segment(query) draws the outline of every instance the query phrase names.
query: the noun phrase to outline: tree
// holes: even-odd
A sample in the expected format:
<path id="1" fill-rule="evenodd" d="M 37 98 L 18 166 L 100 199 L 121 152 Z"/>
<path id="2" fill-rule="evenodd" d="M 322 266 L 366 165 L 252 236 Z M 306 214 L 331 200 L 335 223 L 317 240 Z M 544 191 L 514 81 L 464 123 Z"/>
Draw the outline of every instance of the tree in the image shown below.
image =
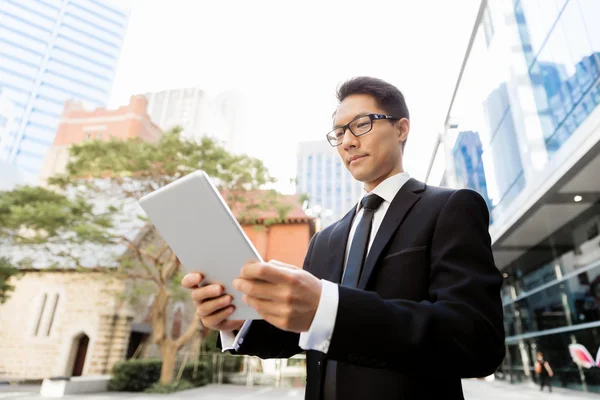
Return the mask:
<path id="1" fill-rule="evenodd" d="M 263 209 L 277 209 L 277 217 L 269 219 L 269 224 L 285 218 L 290 206 L 281 202 L 279 194 L 273 190 L 258 190 L 274 181 L 261 161 L 244 155 L 233 155 L 215 141 L 207 138 L 197 141 L 183 140 L 180 135 L 181 129 L 177 128 L 164 134 L 158 142 L 149 142 L 139 139 L 100 141 L 89 141 L 71 147 L 69 160 L 64 174 L 49 179 L 48 183 L 63 194 L 37 189 L 37 196 L 45 196 L 54 201 L 52 205 L 41 204 L 25 211 L 26 206 L 13 208 L 11 218 L 17 216 L 12 226 L 13 237 L 24 242 L 32 239 L 15 232 L 38 232 L 35 243 L 46 245 L 53 240 L 62 244 L 55 256 L 64 257 L 73 254 L 73 245 L 102 245 L 124 243 L 128 250 L 109 271 L 137 281 L 144 281 L 132 293 L 139 296 L 143 291 L 139 288 L 150 287 L 154 295 L 152 319 L 153 341 L 159 346 L 163 361 L 160 382 L 166 384 L 172 381 L 177 352 L 192 339 L 198 330 L 199 320 L 195 316 L 185 332 L 175 339 L 169 337 L 167 326 L 167 311 L 169 302 L 180 295 L 180 263 L 176 256 L 154 231 L 151 225 L 146 224 L 136 240 L 128 237 L 119 230 L 133 206 L 140 197 L 198 169 L 204 170 L 214 179 L 225 200 L 242 223 L 254 222 Z M 83 256 L 75 251 L 74 266 L 83 267 Z M 25 215 L 38 215 L 39 219 L 27 219 Z M 11 195 L 18 196 L 24 194 L 17 191 Z M 143 223 L 145 217 L 137 216 Z"/>
<path id="2" fill-rule="evenodd" d="M 11 292 L 14 290 L 14 286 L 9 282 L 11 278 L 19 274 L 19 271 L 16 267 L 15 268 L 7 257 L 0 257 L 0 305 L 4 303 L 8 300 L 9 294 Z"/>

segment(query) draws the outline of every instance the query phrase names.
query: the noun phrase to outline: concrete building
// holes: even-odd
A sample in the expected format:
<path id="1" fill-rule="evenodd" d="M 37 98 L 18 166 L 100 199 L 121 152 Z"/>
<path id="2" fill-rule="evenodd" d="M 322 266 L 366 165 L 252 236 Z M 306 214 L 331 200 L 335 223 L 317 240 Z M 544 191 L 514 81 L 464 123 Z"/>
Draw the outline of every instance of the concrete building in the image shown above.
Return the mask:
<path id="1" fill-rule="evenodd" d="M 68 98 L 84 102 L 89 107 L 106 106 L 110 93 L 130 13 L 121 5 L 105 0 L 72 0 L 36 1 L 0 0 L 0 86 L 13 102 L 16 124 L 9 134 L 0 153 L 0 159 L 11 165 L 15 165 L 23 172 L 28 183 L 32 183 L 39 175 L 47 152 L 52 145 L 64 103 Z"/>
<path id="2" fill-rule="evenodd" d="M 320 216 L 323 228 L 343 217 L 352 207 L 356 205 L 362 194 L 362 184 L 354 179 L 342 163 L 342 161 L 334 148 L 328 144 L 325 138 L 321 141 L 302 142 L 298 144 L 297 155 L 297 172 L 296 193 L 308 195 L 308 206 L 310 215 Z"/>
<path id="3" fill-rule="evenodd" d="M 536 380 L 534 365 L 537 351 L 542 351 L 554 370 L 554 386 L 600 393 L 600 369 L 592 368 L 600 342 L 600 179 L 596 176 L 600 170 L 600 28 L 594 16 L 600 15 L 600 2 L 584 0 L 541 1 L 535 0 L 488 0 L 482 1 L 441 135 L 435 148 L 428 179 L 433 184 L 443 183 L 453 187 L 469 187 L 488 197 L 491 214 L 490 232 L 495 260 L 505 279 L 503 290 L 507 356 L 495 377 L 511 381 Z"/>
<path id="4" fill-rule="evenodd" d="M 102 140 L 107 141 L 113 138 L 117 139 L 140 138 L 147 141 L 158 141 L 162 133 L 161 129 L 152 122 L 147 112 L 147 100 L 142 96 L 132 96 L 128 105 L 119 107 L 115 110 L 110 110 L 103 108 L 97 108 L 93 110 L 86 110 L 81 102 L 75 101 L 67 101 L 52 146 L 48 152 L 40 176 L 41 183 L 45 182 L 50 176 L 64 172 L 68 159 L 70 145 L 82 143 L 87 140 Z"/>
<path id="5" fill-rule="evenodd" d="M 160 128 L 166 131 L 178 125 L 183 128 L 183 135 L 189 137 L 200 137 L 204 135 L 207 127 L 205 121 L 208 115 L 208 100 L 205 92 L 198 88 L 181 88 L 143 94 L 148 100 L 148 112 L 153 122 L 157 124 Z"/>
<path id="6" fill-rule="evenodd" d="M 198 88 L 179 88 L 143 94 L 149 101 L 148 111 L 153 121 L 165 131 L 178 125 L 183 128 L 182 136 L 191 139 L 198 140 L 204 137 L 211 137 L 225 146 L 227 150 L 236 153 L 245 153 L 248 149 L 244 132 L 247 121 L 248 106 L 246 97 L 240 91 L 233 89 L 221 92 L 213 96 Z"/>

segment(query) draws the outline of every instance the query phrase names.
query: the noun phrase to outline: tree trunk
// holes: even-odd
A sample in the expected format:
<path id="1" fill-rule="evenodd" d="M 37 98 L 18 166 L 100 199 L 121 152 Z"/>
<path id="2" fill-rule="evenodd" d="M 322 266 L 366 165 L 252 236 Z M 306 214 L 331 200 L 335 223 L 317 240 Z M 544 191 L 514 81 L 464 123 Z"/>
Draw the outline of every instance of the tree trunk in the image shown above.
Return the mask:
<path id="1" fill-rule="evenodd" d="M 178 352 L 176 346 L 172 340 L 167 339 L 162 343 L 160 347 L 162 359 L 162 365 L 160 379 L 160 383 L 164 385 L 170 384 L 173 380 L 175 367 L 176 357 Z"/>
<path id="2" fill-rule="evenodd" d="M 152 312 L 152 320 L 153 340 L 157 345 L 161 346 L 164 341 L 168 339 L 166 329 L 167 331 L 166 322 L 167 324 L 166 311 L 170 296 L 163 286 L 159 286 L 157 293 L 154 300 Z"/>

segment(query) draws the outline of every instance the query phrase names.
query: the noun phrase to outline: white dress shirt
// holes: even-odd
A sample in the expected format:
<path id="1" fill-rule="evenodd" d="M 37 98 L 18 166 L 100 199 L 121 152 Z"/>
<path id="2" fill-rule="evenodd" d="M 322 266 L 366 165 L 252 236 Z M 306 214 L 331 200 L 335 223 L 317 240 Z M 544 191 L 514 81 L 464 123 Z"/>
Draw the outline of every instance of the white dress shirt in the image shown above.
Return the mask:
<path id="1" fill-rule="evenodd" d="M 308 331 L 300 333 L 299 347 L 305 350 L 314 350 L 327 353 L 330 341 L 336 321 L 339 298 L 338 284 L 321 279 L 322 283 L 321 296 L 315 316 Z M 383 181 L 370 192 L 379 196 L 384 200 L 374 214 L 367 251 L 369 251 L 391 202 L 401 188 L 410 178 L 409 174 L 404 172 L 392 176 Z M 252 322 L 250 320 L 245 322 L 237 335 L 230 332 L 221 332 L 222 351 L 237 350 L 242 343 L 244 337 Z M 358 224 L 363 214 L 360 200 L 357 205 L 357 209 L 348 238 L 344 263 L 345 270 L 353 238 Z M 364 190 L 361 199 L 369 193 Z"/>

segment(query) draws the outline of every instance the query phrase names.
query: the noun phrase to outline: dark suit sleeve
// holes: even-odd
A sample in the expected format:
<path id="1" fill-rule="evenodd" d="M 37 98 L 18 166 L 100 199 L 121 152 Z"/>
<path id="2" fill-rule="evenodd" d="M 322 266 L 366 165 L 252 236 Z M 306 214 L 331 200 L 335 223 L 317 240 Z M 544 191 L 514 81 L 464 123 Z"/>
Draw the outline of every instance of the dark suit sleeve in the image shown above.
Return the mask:
<path id="1" fill-rule="evenodd" d="M 431 241 L 429 301 L 384 300 L 377 293 L 340 287 L 338 313 L 328 353 L 329 358 L 361 366 L 398 370 L 408 373 L 429 373 L 433 371 L 461 377 L 478 377 L 491 375 L 503 360 L 505 351 L 504 342 L 503 315 L 500 292 L 503 280 L 494 263 L 488 230 L 489 214 L 483 198 L 476 192 L 469 190 L 459 190 L 451 195 L 440 212 Z"/>
<path id="2" fill-rule="evenodd" d="M 263 359 L 274 358 L 288 358 L 303 351 L 299 346 L 299 342 L 300 334 L 291 332 L 284 331 L 274 326 L 263 320 L 257 320 L 252 322 L 250 327 L 237 351 L 229 351 L 233 354 L 257 356 Z M 303 265 L 303 269 L 309 271 L 312 252 L 317 235 L 315 234 L 311 240 L 309 246 Z M 217 341 L 217 347 L 222 348 L 219 335 Z"/>

